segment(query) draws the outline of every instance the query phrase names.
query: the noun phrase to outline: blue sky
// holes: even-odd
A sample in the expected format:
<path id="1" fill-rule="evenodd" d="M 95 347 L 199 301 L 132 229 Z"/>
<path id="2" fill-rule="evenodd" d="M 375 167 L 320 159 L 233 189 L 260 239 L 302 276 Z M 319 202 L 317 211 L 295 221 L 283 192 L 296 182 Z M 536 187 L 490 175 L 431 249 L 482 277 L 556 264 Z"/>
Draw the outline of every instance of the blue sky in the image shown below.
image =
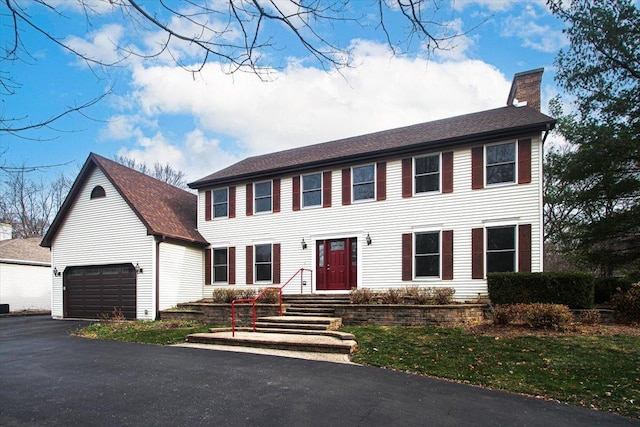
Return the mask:
<path id="1" fill-rule="evenodd" d="M 544 66 L 543 91 L 543 112 L 549 99 L 559 92 L 554 82 L 553 60 L 565 43 L 561 22 L 549 13 L 543 0 L 457 0 L 447 4 L 437 17 L 466 33 L 452 42 L 446 51 L 427 56 L 422 44 L 414 41 L 406 54 L 392 56 L 374 22 L 366 22 L 371 2 L 355 0 L 351 6 L 361 11 L 365 27 L 338 26 L 329 33 L 336 41 L 352 49 L 355 67 L 336 72 L 323 72 L 293 40 L 279 37 L 278 50 L 267 52 L 267 62 L 279 66 L 267 83 L 248 73 L 224 74 L 217 63 L 210 63 L 197 76 L 183 70 L 165 56 L 152 61 L 129 58 L 110 70 L 88 67 L 40 35 L 24 28 L 21 36 L 31 55 L 20 62 L 2 65 L 3 71 L 11 74 L 21 85 L 13 96 L 2 95 L 0 107 L 4 117 L 26 117 L 33 121 L 44 120 L 67 106 L 80 105 L 111 88 L 112 93 L 82 115 L 74 115 L 54 124 L 54 128 L 25 134 L 33 140 L 0 134 L 0 163 L 8 166 L 66 164 L 51 171 L 75 175 L 91 151 L 109 158 L 120 154 L 147 163 L 168 163 L 186 173 L 189 181 L 197 179 L 248 156 L 503 106 L 514 73 Z M 114 43 L 144 46 L 154 42 L 154 33 L 127 27 L 117 13 L 105 7 L 90 26 L 71 1 L 51 0 L 64 15 L 58 16 L 32 5 L 28 11 L 36 22 L 54 29 L 55 35 L 90 55 L 107 60 L 118 58 Z M 186 63 L 193 59 L 189 46 L 174 49 Z M 0 6 L 0 24 L 6 32 L 5 6 Z M 394 36 L 401 34 L 393 15 L 389 17 Z"/>

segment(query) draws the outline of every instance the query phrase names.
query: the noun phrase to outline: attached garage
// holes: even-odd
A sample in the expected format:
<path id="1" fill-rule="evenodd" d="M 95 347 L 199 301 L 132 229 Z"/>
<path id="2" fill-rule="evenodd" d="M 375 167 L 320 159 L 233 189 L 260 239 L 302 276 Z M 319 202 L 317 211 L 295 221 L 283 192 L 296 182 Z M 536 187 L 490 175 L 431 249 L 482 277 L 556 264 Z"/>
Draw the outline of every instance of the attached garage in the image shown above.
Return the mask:
<path id="1" fill-rule="evenodd" d="M 121 312 L 128 319 L 136 319 L 136 272 L 133 264 L 107 265 L 70 267 L 65 269 L 63 281 L 64 318 L 74 318 L 95 319 Z"/>

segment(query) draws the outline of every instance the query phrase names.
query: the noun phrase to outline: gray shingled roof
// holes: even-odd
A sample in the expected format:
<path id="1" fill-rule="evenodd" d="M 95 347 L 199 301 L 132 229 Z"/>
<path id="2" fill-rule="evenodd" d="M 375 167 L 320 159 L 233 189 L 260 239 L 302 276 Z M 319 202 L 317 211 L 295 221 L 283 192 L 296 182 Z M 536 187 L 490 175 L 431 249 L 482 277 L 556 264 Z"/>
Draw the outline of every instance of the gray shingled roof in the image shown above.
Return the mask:
<path id="1" fill-rule="evenodd" d="M 373 133 L 248 158 L 189 184 L 190 188 L 199 188 L 261 177 L 326 165 L 335 165 L 352 161 L 356 159 L 369 159 L 394 154 L 400 154 L 418 150 L 468 144 L 492 137 L 510 137 L 529 132 L 539 132 L 553 128 L 555 120 L 530 107 L 507 106 L 500 108 Z"/>
<path id="2" fill-rule="evenodd" d="M 173 186 L 98 155 L 91 153 L 74 184 L 68 196 L 42 242 L 42 246 L 50 247 L 54 236 L 69 210 L 88 175 L 95 167 L 99 167 L 147 228 L 148 234 L 200 245 L 207 245 L 208 243 L 197 230 L 197 196 L 193 194 Z"/>
<path id="3" fill-rule="evenodd" d="M 0 241 L 0 260 L 7 260 L 28 262 L 47 263 L 51 263 L 51 255 L 49 249 L 45 248 L 39 246 L 40 240 L 39 236 L 33 238 L 4 240 Z"/>

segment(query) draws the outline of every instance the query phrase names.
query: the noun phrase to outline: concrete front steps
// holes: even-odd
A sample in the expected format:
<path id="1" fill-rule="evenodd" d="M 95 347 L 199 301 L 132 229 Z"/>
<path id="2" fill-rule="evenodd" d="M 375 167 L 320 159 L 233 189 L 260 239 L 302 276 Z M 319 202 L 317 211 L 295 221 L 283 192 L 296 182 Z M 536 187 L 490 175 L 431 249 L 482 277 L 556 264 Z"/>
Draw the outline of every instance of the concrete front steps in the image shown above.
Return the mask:
<path id="1" fill-rule="evenodd" d="M 187 342 L 191 343 L 210 344 L 226 346 L 237 346 L 308 352 L 350 354 L 356 350 L 357 344 L 353 335 L 338 331 L 342 324 L 341 318 L 335 317 L 332 305 L 348 303 L 348 298 L 342 296 L 326 298 L 325 296 L 288 296 L 283 301 L 288 306 L 283 316 L 270 316 L 258 318 L 256 324 L 256 333 L 247 327 L 237 328 L 234 337 L 230 328 L 211 329 L 209 333 L 192 334 L 187 337 Z"/>

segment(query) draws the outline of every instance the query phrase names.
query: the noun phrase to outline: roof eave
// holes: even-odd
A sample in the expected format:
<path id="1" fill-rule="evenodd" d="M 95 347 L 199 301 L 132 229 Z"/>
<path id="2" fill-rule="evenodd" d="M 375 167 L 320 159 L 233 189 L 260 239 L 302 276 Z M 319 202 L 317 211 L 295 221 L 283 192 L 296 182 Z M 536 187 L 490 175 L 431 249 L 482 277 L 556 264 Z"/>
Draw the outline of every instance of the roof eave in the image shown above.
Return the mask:
<path id="1" fill-rule="evenodd" d="M 264 171 L 240 174 L 222 178 L 203 181 L 197 181 L 187 184 L 193 189 L 233 184 L 245 181 L 270 177 L 287 173 L 298 172 L 325 167 L 338 166 L 351 163 L 355 160 L 361 162 L 384 157 L 396 156 L 406 154 L 411 154 L 425 149 L 425 142 L 390 149 L 373 151 L 368 153 L 345 156 L 332 159 L 312 162 L 277 168 L 269 169 Z M 551 130 L 557 121 L 553 119 L 548 121 L 486 132 L 459 137 L 447 138 L 429 142 L 428 149 L 438 149 L 448 147 L 454 147 L 486 142 L 495 139 L 507 138 Z"/>

